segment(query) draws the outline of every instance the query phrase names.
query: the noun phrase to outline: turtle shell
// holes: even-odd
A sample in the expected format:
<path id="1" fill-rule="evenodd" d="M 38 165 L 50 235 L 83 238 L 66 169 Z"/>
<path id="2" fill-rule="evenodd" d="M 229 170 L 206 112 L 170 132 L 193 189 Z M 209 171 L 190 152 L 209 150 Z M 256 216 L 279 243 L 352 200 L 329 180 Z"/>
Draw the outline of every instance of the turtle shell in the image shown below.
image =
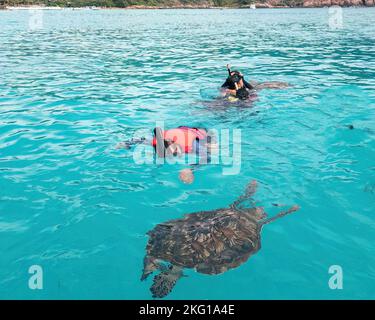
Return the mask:
<path id="1" fill-rule="evenodd" d="M 150 238 L 146 249 L 148 257 L 155 259 L 159 259 L 184 268 L 195 268 L 198 272 L 206 274 L 218 274 L 238 266 L 247 261 L 249 257 L 260 249 L 260 236 L 261 226 L 258 222 L 260 218 L 258 214 L 257 208 L 245 209 L 240 211 L 232 208 L 226 208 L 210 211 L 204 211 L 185 215 L 183 218 L 169 221 L 156 225 L 154 229 L 148 232 Z"/>

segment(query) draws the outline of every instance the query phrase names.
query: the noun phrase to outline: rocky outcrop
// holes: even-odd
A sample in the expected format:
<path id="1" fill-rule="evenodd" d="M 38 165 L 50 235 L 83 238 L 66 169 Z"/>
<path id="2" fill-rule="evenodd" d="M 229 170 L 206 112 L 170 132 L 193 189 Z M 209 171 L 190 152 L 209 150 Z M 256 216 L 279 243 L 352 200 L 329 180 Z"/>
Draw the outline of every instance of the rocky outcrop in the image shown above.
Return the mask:
<path id="1" fill-rule="evenodd" d="M 375 0 L 364 0 L 364 4 L 367 6 L 375 6 Z"/>
<path id="2" fill-rule="evenodd" d="M 308 8 L 338 6 L 344 7 L 355 6 L 366 6 L 370 7 L 375 6 L 375 0 L 255 0 L 256 2 L 251 5 L 249 4 L 241 4 L 245 1 L 239 0 L 229 0 L 227 1 L 223 1 L 224 7 L 239 8 L 247 8 L 251 7 L 262 8 L 276 8 L 299 7 L 304 7 Z M 119 1 L 117 2 L 121 4 L 119 7 L 130 9 L 157 9 L 180 8 L 217 8 L 220 2 L 212 0 L 156 0 L 154 5 L 147 5 L 148 1 L 128 0 L 123 0 L 123 2 Z M 49 0 L 0 0 L 0 10 L 6 1 L 9 6 L 19 6 L 24 5 L 29 6 L 33 4 L 48 5 L 53 1 Z M 77 3 L 78 7 L 83 6 L 87 3 L 91 3 L 92 0 L 58 0 L 62 2 L 61 7 L 63 7 L 65 1 L 70 4 L 67 6 L 73 6 Z M 113 8 L 115 1 L 109 1 L 110 5 L 103 5 L 102 8 Z"/>
<path id="3" fill-rule="evenodd" d="M 302 0 L 298 1 L 298 0 L 293 1 L 283 0 L 269 0 L 265 2 L 256 2 L 255 5 L 256 8 L 274 8 L 297 7 L 304 7 L 309 8 L 322 7 L 339 6 L 343 7 L 358 6 L 375 6 L 375 0 Z"/>
<path id="4" fill-rule="evenodd" d="M 304 0 L 303 3 L 303 7 L 319 7 L 340 6 L 345 7 L 352 6 L 374 6 L 375 2 L 374 0 Z"/>
<path id="5" fill-rule="evenodd" d="M 265 2 L 268 4 L 272 7 L 286 7 L 285 2 L 286 4 L 286 1 L 276 0 L 269 0 Z"/>
<path id="6" fill-rule="evenodd" d="M 271 8 L 273 7 L 269 4 L 267 3 L 255 3 L 255 7 L 258 8 Z"/>

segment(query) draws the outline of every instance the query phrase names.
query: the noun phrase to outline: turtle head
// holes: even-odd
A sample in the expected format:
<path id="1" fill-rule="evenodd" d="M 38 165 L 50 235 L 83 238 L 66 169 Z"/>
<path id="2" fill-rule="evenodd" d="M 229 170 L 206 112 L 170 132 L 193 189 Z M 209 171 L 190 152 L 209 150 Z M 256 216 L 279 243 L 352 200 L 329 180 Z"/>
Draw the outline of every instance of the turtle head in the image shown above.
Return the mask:
<path id="1" fill-rule="evenodd" d="M 266 212 L 264 211 L 264 207 L 256 207 L 251 210 L 254 210 L 254 216 L 255 216 L 257 220 L 261 220 L 266 218 L 267 216 Z"/>
<path id="2" fill-rule="evenodd" d="M 239 210 L 246 214 L 249 218 L 254 219 L 258 221 L 265 219 L 267 216 L 266 212 L 265 212 L 263 207 L 254 207 L 250 208 L 244 209 Z"/>

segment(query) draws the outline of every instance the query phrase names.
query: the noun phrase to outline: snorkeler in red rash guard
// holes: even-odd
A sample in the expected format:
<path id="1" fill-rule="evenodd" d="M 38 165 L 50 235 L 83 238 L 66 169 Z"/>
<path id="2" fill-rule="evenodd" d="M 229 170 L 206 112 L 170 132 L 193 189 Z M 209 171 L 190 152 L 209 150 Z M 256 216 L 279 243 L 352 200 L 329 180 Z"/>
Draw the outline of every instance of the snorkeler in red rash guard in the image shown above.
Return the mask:
<path id="1" fill-rule="evenodd" d="M 185 153 L 191 153 L 195 152 L 200 142 L 207 140 L 207 133 L 205 129 L 193 128 L 185 126 L 180 126 L 180 127 L 162 131 L 160 128 L 154 128 L 154 137 L 152 141 L 152 145 L 155 149 L 159 157 L 164 157 L 167 155 L 172 155 L 176 156 Z"/>
<path id="2" fill-rule="evenodd" d="M 214 145 L 210 135 L 209 136 L 206 129 L 186 126 L 180 126 L 180 127 L 164 130 L 158 127 L 154 128 L 153 133 L 153 138 L 151 143 L 158 157 L 162 158 L 174 156 L 180 156 L 184 154 L 190 154 L 195 153 L 200 158 L 206 158 L 206 164 L 209 160 L 209 154 Z M 191 184 L 194 180 L 193 168 L 187 168 L 180 171 L 179 178 L 185 183 Z M 150 143 L 143 137 L 139 139 L 133 139 L 120 143 L 117 148 L 122 148 L 129 149 L 134 145 L 142 143 Z"/>

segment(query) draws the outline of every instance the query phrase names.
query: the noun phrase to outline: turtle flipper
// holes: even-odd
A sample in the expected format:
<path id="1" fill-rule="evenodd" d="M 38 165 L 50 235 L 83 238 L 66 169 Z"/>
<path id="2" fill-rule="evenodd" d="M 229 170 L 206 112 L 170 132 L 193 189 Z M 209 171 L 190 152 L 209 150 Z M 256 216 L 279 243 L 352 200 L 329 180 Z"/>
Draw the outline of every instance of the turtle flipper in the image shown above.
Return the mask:
<path id="1" fill-rule="evenodd" d="M 247 186 L 245 191 L 245 195 L 247 198 L 252 197 L 255 193 L 257 189 L 257 187 L 258 185 L 256 180 L 252 180 Z"/>
<path id="2" fill-rule="evenodd" d="M 294 212 L 300 209 L 301 208 L 297 205 L 292 206 L 292 207 L 285 211 L 283 211 L 279 213 L 275 216 L 261 221 L 261 225 L 263 225 L 268 224 L 284 216 Z"/>
<path id="3" fill-rule="evenodd" d="M 177 281 L 182 275 L 182 269 L 178 267 L 172 266 L 167 270 L 163 271 L 159 274 L 154 277 L 152 286 L 151 286 L 150 290 L 153 298 L 163 298 L 169 294 L 171 292 Z"/>

